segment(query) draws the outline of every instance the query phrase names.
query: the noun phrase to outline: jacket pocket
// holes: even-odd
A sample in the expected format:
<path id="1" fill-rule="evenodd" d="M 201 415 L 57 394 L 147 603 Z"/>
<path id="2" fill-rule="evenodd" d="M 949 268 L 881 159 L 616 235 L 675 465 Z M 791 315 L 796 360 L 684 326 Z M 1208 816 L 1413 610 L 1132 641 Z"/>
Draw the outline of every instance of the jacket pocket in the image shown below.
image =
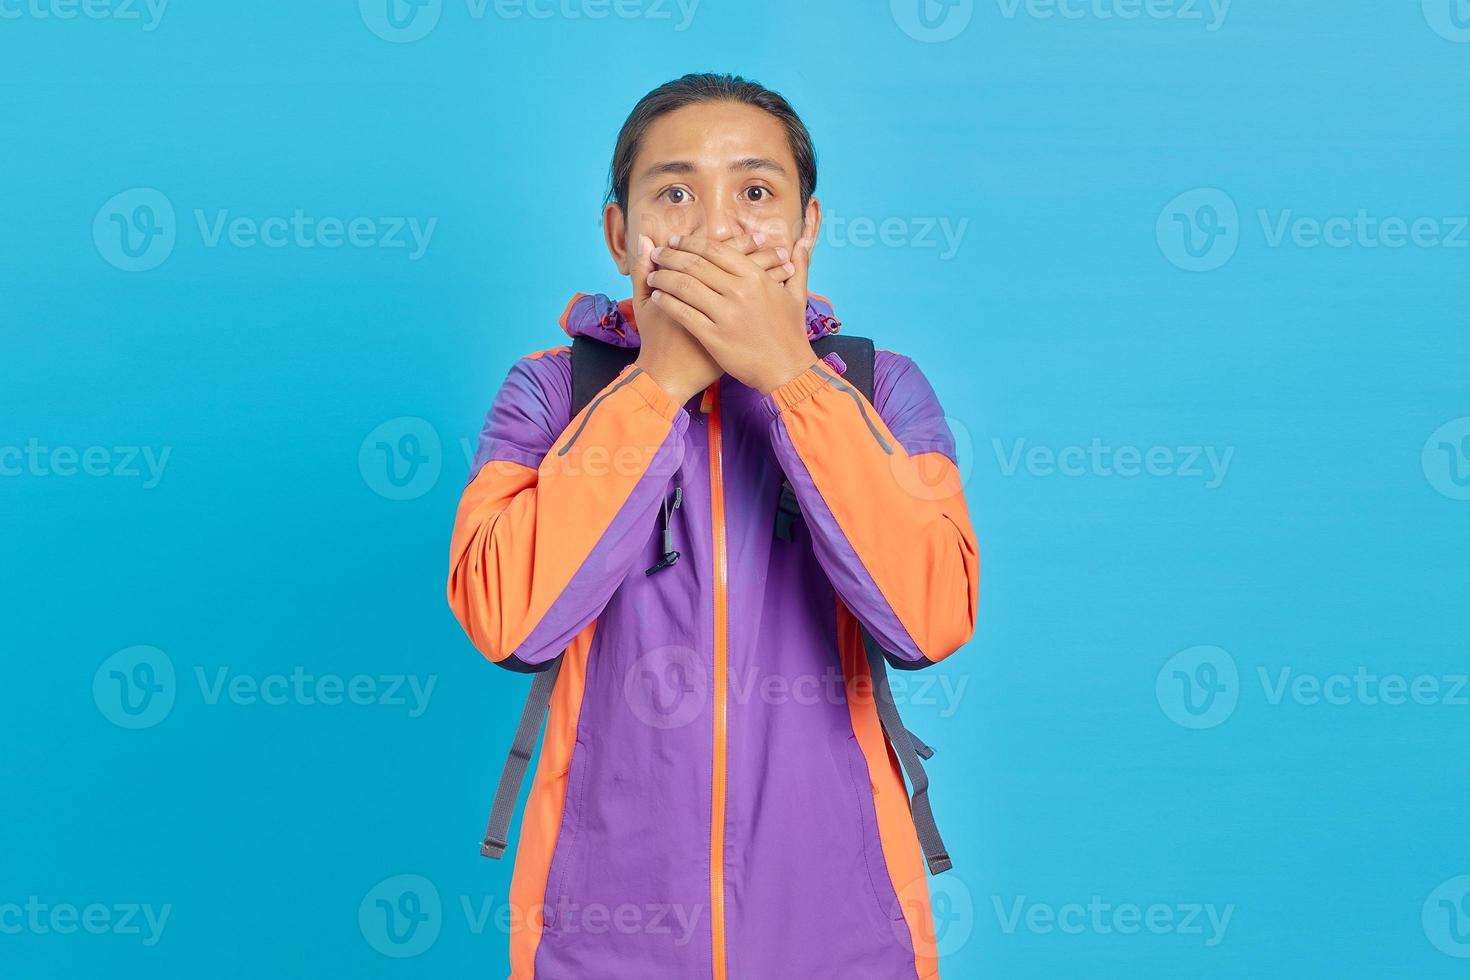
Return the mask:
<path id="1" fill-rule="evenodd" d="M 881 918 L 888 923 L 903 921 L 904 915 L 886 865 L 878 823 L 871 779 L 865 757 L 855 735 L 849 735 L 846 743 L 848 766 L 855 805 L 860 823 L 863 855 L 872 903 Z"/>
<path id="2" fill-rule="evenodd" d="M 589 744 L 579 738 L 575 741 L 567 775 L 567 787 L 562 819 L 547 880 L 544 921 L 548 929 L 555 929 L 561 921 L 561 906 L 569 885 L 573 885 L 581 877 L 585 849 L 582 832 L 584 795 L 588 769 Z"/>

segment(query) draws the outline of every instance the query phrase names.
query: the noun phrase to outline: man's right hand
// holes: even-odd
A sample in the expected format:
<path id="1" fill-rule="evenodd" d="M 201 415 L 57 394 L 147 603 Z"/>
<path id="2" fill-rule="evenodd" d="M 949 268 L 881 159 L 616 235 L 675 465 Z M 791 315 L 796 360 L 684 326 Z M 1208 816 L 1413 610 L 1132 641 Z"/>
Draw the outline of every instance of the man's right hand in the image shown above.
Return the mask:
<path id="1" fill-rule="evenodd" d="M 634 317 L 640 340 L 640 353 L 635 363 L 681 405 L 714 382 L 725 372 L 685 328 L 668 317 L 651 299 L 652 288 L 647 281 L 655 267 L 650 254 L 655 244 L 649 236 L 640 236 L 632 277 Z M 788 258 L 775 248 L 768 248 L 752 234 L 745 234 L 726 243 L 750 257 L 778 282 L 785 282 L 795 270 Z"/>

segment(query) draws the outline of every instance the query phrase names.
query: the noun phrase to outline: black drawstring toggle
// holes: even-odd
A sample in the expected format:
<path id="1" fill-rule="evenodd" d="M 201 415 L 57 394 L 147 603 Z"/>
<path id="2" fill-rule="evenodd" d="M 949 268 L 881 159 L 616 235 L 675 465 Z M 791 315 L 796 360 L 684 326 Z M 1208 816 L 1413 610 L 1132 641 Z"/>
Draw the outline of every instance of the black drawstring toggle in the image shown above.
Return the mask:
<path id="1" fill-rule="evenodd" d="M 673 534 L 671 524 L 672 511 L 677 510 L 682 500 L 682 488 L 676 485 L 671 504 L 667 498 L 663 501 L 662 510 L 662 539 L 663 553 L 660 561 L 653 566 L 645 570 L 645 575 L 650 575 L 674 564 L 680 559 L 680 553 L 673 549 Z"/>

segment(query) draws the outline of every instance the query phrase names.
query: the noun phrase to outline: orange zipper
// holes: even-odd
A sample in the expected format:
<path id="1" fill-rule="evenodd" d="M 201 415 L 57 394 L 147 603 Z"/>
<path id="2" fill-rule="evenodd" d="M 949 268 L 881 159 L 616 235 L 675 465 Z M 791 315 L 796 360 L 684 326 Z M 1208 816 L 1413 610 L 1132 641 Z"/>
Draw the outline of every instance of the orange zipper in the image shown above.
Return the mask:
<path id="1" fill-rule="evenodd" d="M 713 980 L 726 979 L 724 880 L 723 869 L 727 771 L 727 621 L 727 561 L 719 384 L 718 379 L 706 391 L 702 407 L 709 415 L 709 447 L 714 579 L 713 766 L 711 848 L 711 899 Z"/>

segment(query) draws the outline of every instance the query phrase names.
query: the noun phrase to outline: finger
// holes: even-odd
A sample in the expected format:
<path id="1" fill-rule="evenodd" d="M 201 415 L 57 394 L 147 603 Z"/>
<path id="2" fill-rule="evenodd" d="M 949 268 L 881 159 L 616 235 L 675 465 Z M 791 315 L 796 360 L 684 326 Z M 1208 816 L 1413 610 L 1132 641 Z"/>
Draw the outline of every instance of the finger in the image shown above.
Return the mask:
<path id="1" fill-rule="evenodd" d="M 790 258 L 791 254 L 785 247 L 776 249 L 766 249 L 751 256 L 752 261 L 759 267 L 763 269 L 768 277 L 779 284 L 785 284 L 794 273 L 795 267 Z"/>
<path id="2" fill-rule="evenodd" d="M 717 242 L 700 236 L 676 235 L 670 239 L 670 246 L 678 250 L 693 253 L 710 261 L 731 275 L 740 276 L 754 275 L 754 271 L 748 257 L 724 242 Z M 752 237 L 756 244 L 765 245 L 765 236 L 756 232 Z"/>
<path id="3" fill-rule="evenodd" d="M 651 238 L 645 235 L 640 235 L 638 241 L 638 249 L 631 277 L 635 301 L 641 302 L 648 300 L 652 289 L 647 283 L 647 278 L 653 270 L 653 264 L 651 256 L 654 244 Z"/>
<path id="4" fill-rule="evenodd" d="M 783 247 L 776 248 L 764 248 L 749 255 L 750 260 L 759 268 L 766 271 L 777 268 L 789 262 L 791 256 L 790 249 Z"/>
<path id="5" fill-rule="evenodd" d="M 743 254 L 750 255 L 762 248 L 767 240 L 766 236 L 751 232 L 726 241 L 727 245 Z"/>
<path id="6" fill-rule="evenodd" d="M 689 331 L 696 339 L 702 342 L 712 331 L 714 324 L 704 313 L 680 299 L 660 289 L 655 289 L 651 294 L 652 301 L 674 321 Z"/>
<path id="7" fill-rule="evenodd" d="M 686 274 L 698 280 L 717 294 L 726 295 L 733 291 L 737 282 L 730 274 L 701 255 L 669 247 L 662 247 L 653 250 L 653 260 L 658 268 L 671 270 Z"/>
<path id="8" fill-rule="evenodd" d="M 792 290 L 804 300 L 809 295 L 808 284 L 814 241 L 804 237 L 793 246 L 791 262 L 794 267 L 793 273 L 787 281 L 787 288 Z"/>
<path id="9" fill-rule="evenodd" d="M 647 279 L 648 283 L 653 289 L 665 292 L 708 315 L 712 315 L 722 301 L 722 297 L 710 287 L 690 274 L 672 269 L 655 269 Z"/>

